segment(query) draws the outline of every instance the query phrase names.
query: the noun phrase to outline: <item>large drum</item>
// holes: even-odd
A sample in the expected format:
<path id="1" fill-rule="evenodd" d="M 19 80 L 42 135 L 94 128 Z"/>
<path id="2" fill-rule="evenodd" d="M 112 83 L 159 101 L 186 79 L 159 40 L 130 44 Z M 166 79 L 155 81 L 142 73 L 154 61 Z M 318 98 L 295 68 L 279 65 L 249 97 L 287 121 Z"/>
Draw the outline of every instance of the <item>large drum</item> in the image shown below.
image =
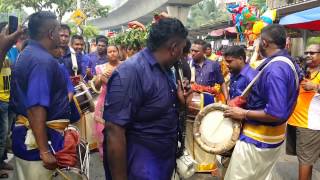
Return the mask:
<path id="1" fill-rule="evenodd" d="M 75 90 L 76 92 L 73 98 L 74 101 L 76 105 L 79 112 L 82 113 L 90 112 L 94 112 L 94 107 L 95 107 L 93 102 L 93 98 L 91 94 L 89 89 L 88 88 L 85 83 L 80 82 L 79 85 L 75 86 Z"/>
<path id="2" fill-rule="evenodd" d="M 231 150 L 235 145 L 239 137 L 240 133 L 240 123 L 233 120 L 229 118 L 225 118 L 223 115 L 224 110 L 229 106 L 217 103 L 206 106 L 197 116 L 194 122 L 193 131 L 194 137 L 198 145 L 205 151 L 209 153 L 216 154 L 224 154 Z"/>
<path id="3" fill-rule="evenodd" d="M 214 102 L 214 96 L 208 93 L 201 93 L 193 92 L 192 102 L 189 104 L 185 132 L 186 130 L 185 145 L 187 153 L 188 153 L 191 157 L 194 161 L 194 167 L 196 172 L 212 172 L 216 170 L 216 166 L 215 163 L 216 159 L 215 154 L 209 153 L 203 150 L 195 141 L 193 134 L 193 130 L 194 122 L 195 118 L 197 115 L 201 110 L 205 106 Z M 187 165 L 186 167 L 192 167 L 188 165 Z"/>
<path id="4" fill-rule="evenodd" d="M 191 119 L 195 119 L 195 118 L 200 111 L 202 109 L 207 105 L 213 103 L 214 103 L 214 95 L 213 95 L 209 93 L 203 92 L 201 93 L 195 92 L 192 93 L 192 98 L 191 102 L 188 107 L 188 112 L 187 117 Z"/>
<path id="5" fill-rule="evenodd" d="M 94 136 L 93 134 L 94 124 L 94 117 L 93 113 L 95 109 L 95 101 L 97 97 L 98 93 L 97 95 L 93 90 L 92 92 L 92 87 L 88 87 L 87 85 L 82 82 L 81 82 L 76 86 L 75 87 L 76 93 L 73 98 L 77 108 L 80 114 L 80 120 L 74 124 L 80 129 L 80 132 L 81 138 L 86 140 L 89 144 L 90 150 L 96 149 L 97 147 L 97 140 Z"/>
<path id="6" fill-rule="evenodd" d="M 79 143 L 78 143 L 76 147 L 77 161 L 75 166 L 69 167 L 64 167 L 60 169 L 56 169 L 52 175 L 52 180 L 68 180 L 66 179 L 75 180 L 87 180 L 89 176 L 89 170 L 90 152 L 88 143 L 85 140 L 81 139 Z M 78 128 L 72 125 L 69 125 L 65 130 L 65 132 L 70 131 L 72 131 L 76 133 L 80 138 L 80 133 Z"/>

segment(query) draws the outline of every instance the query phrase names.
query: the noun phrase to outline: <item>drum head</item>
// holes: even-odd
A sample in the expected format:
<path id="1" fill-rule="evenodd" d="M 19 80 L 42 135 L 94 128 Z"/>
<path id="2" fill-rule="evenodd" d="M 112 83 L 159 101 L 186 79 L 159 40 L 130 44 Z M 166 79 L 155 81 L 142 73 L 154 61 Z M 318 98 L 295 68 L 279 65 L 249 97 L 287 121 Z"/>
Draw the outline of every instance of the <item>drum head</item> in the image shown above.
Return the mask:
<path id="1" fill-rule="evenodd" d="M 81 173 L 81 171 L 79 169 L 75 168 L 63 168 L 65 169 L 60 169 L 60 172 L 56 171 L 53 173 L 55 174 L 53 174 L 51 179 L 54 180 L 64 180 L 68 179 L 73 180 L 88 180 L 88 178 L 85 174 Z"/>
<path id="2" fill-rule="evenodd" d="M 233 148 L 235 144 L 239 137 L 240 131 L 240 123 L 236 122 L 229 118 L 224 118 L 223 113 L 227 106 L 222 104 L 217 103 L 213 103 L 205 107 L 196 117 L 194 124 L 194 128 L 193 130 L 194 134 L 194 138 L 201 148 L 207 152 L 215 154 L 221 154 L 225 153 Z"/>

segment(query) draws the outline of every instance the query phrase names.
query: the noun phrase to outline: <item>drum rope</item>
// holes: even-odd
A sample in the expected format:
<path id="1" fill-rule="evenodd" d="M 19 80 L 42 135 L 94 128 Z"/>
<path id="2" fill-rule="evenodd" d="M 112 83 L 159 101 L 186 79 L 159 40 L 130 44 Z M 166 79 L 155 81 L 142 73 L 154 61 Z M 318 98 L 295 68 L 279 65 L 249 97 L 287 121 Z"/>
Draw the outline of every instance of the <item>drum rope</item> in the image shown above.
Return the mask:
<path id="1" fill-rule="evenodd" d="M 56 168 L 56 171 L 66 180 L 71 180 L 69 177 L 58 168 Z"/>

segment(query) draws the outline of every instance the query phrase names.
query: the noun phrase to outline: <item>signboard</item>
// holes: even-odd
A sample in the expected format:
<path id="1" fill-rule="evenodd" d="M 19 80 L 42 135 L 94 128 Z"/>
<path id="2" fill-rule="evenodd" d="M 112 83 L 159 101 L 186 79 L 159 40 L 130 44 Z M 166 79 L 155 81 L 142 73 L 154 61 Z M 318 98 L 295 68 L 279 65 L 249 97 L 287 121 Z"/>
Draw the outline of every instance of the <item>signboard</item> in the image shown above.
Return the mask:
<path id="1" fill-rule="evenodd" d="M 247 2 L 247 0 L 225 0 L 225 2 L 224 0 L 225 4 L 229 4 L 233 3 L 240 4 L 246 4 Z"/>
<path id="2" fill-rule="evenodd" d="M 221 44 L 227 46 L 229 45 L 229 40 L 225 39 L 223 40 L 222 40 Z"/>
<path id="3" fill-rule="evenodd" d="M 87 17 L 83 11 L 79 9 L 78 9 L 72 13 L 71 18 L 78 26 L 85 20 L 87 19 Z"/>

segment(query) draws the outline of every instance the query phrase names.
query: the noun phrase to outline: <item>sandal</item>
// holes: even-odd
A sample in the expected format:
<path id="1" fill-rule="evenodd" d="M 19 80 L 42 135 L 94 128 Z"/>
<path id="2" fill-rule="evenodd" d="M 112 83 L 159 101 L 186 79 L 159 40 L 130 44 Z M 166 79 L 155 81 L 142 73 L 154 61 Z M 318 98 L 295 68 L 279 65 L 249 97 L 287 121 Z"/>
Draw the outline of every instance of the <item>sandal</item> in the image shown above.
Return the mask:
<path id="1" fill-rule="evenodd" d="M 9 178 L 9 174 L 5 171 L 4 170 L 0 170 L 0 179 L 4 179 Z"/>
<path id="2" fill-rule="evenodd" d="M 4 162 L 3 162 L 0 168 L 2 170 L 13 170 L 13 166 L 11 164 Z"/>

